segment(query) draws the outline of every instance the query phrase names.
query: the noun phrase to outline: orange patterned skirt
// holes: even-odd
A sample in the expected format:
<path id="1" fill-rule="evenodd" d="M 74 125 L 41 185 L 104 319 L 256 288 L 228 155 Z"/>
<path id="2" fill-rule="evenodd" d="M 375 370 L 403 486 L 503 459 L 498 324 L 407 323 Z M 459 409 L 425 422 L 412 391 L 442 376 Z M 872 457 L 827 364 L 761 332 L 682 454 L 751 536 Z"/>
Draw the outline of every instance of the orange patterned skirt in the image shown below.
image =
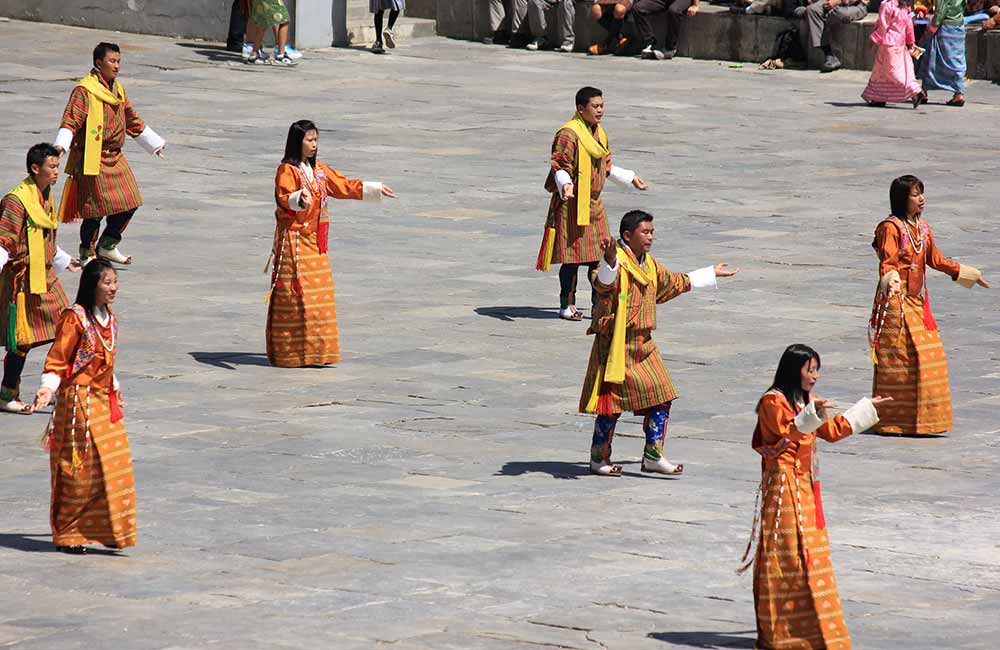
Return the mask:
<path id="1" fill-rule="evenodd" d="M 815 501 L 809 476 L 796 478 L 795 471 L 789 467 L 774 466 L 765 470 L 762 489 L 761 533 L 755 559 L 753 582 L 758 638 L 755 647 L 764 650 L 851 650 L 851 641 L 844 619 L 831 562 L 828 537 L 824 521 L 822 529 L 817 527 Z"/>
<path id="2" fill-rule="evenodd" d="M 50 458 L 52 493 L 50 517 L 54 545 L 71 546 L 96 543 L 119 549 L 136 545 L 135 492 L 131 453 L 123 422 L 110 423 L 110 396 L 106 390 L 68 384 L 60 389 L 52 423 Z"/>
<path id="3" fill-rule="evenodd" d="M 276 235 L 274 281 L 269 304 L 266 332 L 268 358 L 272 365 L 280 367 L 296 367 L 338 363 L 340 359 L 339 342 L 332 272 L 327 254 L 319 252 L 317 236 L 315 232 L 305 234 L 280 227 Z"/>
<path id="4" fill-rule="evenodd" d="M 879 406 L 880 423 L 873 428 L 880 433 L 907 434 L 928 434 L 945 432 L 952 428 L 952 408 L 946 355 L 938 331 L 926 329 L 923 318 L 923 296 L 906 295 L 900 314 L 900 296 L 890 299 L 879 338 L 878 361 L 874 370 L 873 395 L 894 398 L 891 402 Z"/>
<path id="5" fill-rule="evenodd" d="M 628 411 L 636 412 L 669 402 L 677 398 L 678 394 L 663 360 L 659 347 L 652 338 L 650 330 L 630 330 L 626 332 L 625 349 L 625 381 L 620 384 L 604 383 L 600 386 L 596 414 L 613 415 Z M 587 412 L 587 406 L 602 365 L 606 363 L 610 347 L 610 338 L 598 334 L 595 338 L 579 405 L 580 412 Z"/>

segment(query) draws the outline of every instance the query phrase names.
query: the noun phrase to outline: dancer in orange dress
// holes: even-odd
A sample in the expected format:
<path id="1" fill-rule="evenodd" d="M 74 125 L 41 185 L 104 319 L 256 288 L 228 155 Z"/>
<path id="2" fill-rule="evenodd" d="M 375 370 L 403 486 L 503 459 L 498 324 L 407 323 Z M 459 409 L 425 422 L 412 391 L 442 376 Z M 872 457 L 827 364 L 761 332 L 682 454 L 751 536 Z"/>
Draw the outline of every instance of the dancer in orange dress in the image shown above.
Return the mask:
<path id="1" fill-rule="evenodd" d="M 783 352 L 772 384 L 757 405 L 758 420 L 751 445 L 762 455 L 762 475 L 758 496 L 761 509 L 755 513 L 754 526 L 744 559 L 750 558 L 758 521 L 760 529 L 754 563 L 753 585 L 758 635 L 755 647 L 764 650 L 850 650 L 851 643 L 844 619 L 832 567 L 819 484 L 817 438 L 834 442 L 875 425 L 879 418 L 879 411 L 891 398 L 863 398 L 841 415 L 829 417 L 826 410 L 834 405 L 812 393 L 819 376 L 820 357 L 811 347 L 795 343 Z"/>
<path id="2" fill-rule="evenodd" d="M 328 256 L 329 219 L 328 198 L 379 200 L 383 197 L 397 198 L 392 189 L 381 183 L 351 180 L 316 159 L 318 147 L 318 129 L 312 121 L 302 120 L 292 124 L 288 133 L 284 158 L 277 171 L 275 182 L 276 218 L 277 222 L 272 251 L 273 267 L 266 328 L 267 354 L 272 366 L 296 367 L 339 363 L 340 355 L 332 272 Z"/>
<path id="3" fill-rule="evenodd" d="M 58 398 L 46 438 L 46 445 L 49 449 L 52 492 L 50 517 L 54 544 L 61 551 L 74 554 L 86 553 L 85 544 L 99 543 L 111 548 L 122 549 L 136 544 L 135 492 L 131 455 L 121 410 L 124 406 L 114 369 L 118 345 L 118 321 L 111 307 L 118 290 L 117 273 L 108 261 L 94 259 L 84 269 L 75 303 L 63 312 L 46 363 L 41 385 L 36 394 L 34 408 L 45 408 L 57 393 Z"/>

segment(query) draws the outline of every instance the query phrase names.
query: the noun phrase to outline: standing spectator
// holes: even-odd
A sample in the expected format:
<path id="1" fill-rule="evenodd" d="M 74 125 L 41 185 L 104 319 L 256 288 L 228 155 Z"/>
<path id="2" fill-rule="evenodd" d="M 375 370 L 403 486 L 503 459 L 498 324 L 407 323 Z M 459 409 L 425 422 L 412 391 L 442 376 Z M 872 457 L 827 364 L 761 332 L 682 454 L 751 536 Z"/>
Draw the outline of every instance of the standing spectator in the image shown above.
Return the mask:
<path id="1" fill-rule="evenodd" d="M 843 24 L 862 20 L 867 14 L 866 0 L 817 0 L 796 13 L 805 17 L 809 43 L 814 48 L 820 48 L 824 55 L 824 61 L 821 67 L 821 72 L 828 73 L 840 69 L 842 65 L 840 60 L 834 55 L 831 44 L 831 25 L 838 23 Z"/>
<path id="2" fill-rule="evenodd" d="M 636 0 L 634 8 L 635 21 L 640 37 L 643 41 L 642 58 L 659 60 L 670 59 L 675 55 L 680 34 L 682 22 L 685 16 L 692 17 L 697 14 L 699 7 L 699 0 Z M 660 47 L 651 22 L 650 16 L 666 11 L 667 25 L 664 46 Z"/>
<path id="3" fill-rule="evenodd" d="M 509 45 L 512 41 L 513 35 L 523 34 L 527 10 L 527 0 L 490 0 L 490 28 L 493 36 L 483 38 L 485 44 Z"/>
<path id="4" fill-rule="evenodd" d="M 936 10 L 927 28 L 929 39 L 926 52 L 920 63 L 919 76 L 923 82 L 923 90 L 950 90 L 954 96 L 945 104 L 949 106 L 960 107 L 965 105 L 964 86 L 964 77 L 966 70 L 966 64 L 964 14 L 964 0 L 940 0 L 936 5 Z"/>
<path id="5" fill-rule="evenodd" d="M 290 17 L 283 0 L 250 0 L 251 5 L 249 14 L 248 33 L 251 49 L 247 62 L 254 64 L 269 64 L 273 61 L 263 50 L 263 41 L 267 28 L 273 28 L 276 42 L 275 54 L 273 62 L 279 65 L 295 65 L 296 61 L 288 52 L 286 48 Z"/>
<path id="6" fill-rule="evenodd" d="M 596 21 L 607 31 L 608 35 L 604 43 L 592 44 L 588 50 L 588 54 L 595 55 L 612 54 L 628 45 L 628 39 L 622 36 L 622 31 L 625 21 L 632 6 L 632 0 L 593 0 L 593 5 L 590 13 L 592 18 Z"/>
<path id="7" fill-rule="evenodd" d="M 405 6 L 405 0 L 369 0 L 370 11 L 374 14 L 374 24 L 376 32 L 376 40 L 370 50 L 375 54 L 385 54 L 383 44 L 391 49 L 396 47 L 395 35 L 392 30 L 401 12 Z M 389 18 L 388 27 L 383 29 L 384 14 L 385 10 L 389 10 Z"/>
<path id="8" fill-rule="evenodd" d="M 243 11 L 243 0 L 233 0 L 231 10 L 226 49 L 232 52 L 241 52 L 244 47 L 244 35 L 247 29 L 247 20 L 246 15 Z"/>
<path id="9" fill-rule="evenodd" d="M 880 6 L 878 19 L 871 37 L 872 42 L 877 46 L 877 53 L 871 77 L 861 97 L 870 105 L 884 107 L 887 102 L 911 101 L 915 109 L 925 96 L 914 74 L 912 54 L 915 43 L 911 9 L 912 0 L 884 0 Z"/>
<path id="10" fill-rule="evenodd" d="M 554 15 L 556 19 L 556 35 L 559 40 L 559 45 L 554 48 L 561 52 L 573 52 L 575 38 L 574 27 L 575 10 L 574 0 L 528 0 L 527 21 L 533 38 L 526 46 L 528 50 L 536 51 L 540 49 L 547 49 L 555 44 L 549 42 L 547 35 L 548 29 L 546 14 Z"/>

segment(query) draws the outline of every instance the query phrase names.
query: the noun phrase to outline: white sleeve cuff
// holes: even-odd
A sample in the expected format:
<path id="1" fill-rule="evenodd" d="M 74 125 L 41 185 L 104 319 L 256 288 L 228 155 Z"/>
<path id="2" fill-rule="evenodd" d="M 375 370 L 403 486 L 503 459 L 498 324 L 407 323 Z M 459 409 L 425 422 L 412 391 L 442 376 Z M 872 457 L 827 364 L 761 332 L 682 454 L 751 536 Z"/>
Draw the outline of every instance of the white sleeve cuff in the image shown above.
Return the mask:
<path id="1" fill-rule="evenodd" d="M 41 387 L 49 389 L 54 392 L 60 387 L 61 379 L 59 375 L 55 373 L 44 373 L 41 378 Z"/>
<path id="2" fill-rule="evenodd" d="M 956 281 L 962 286 L 966 288 L 973 288 L 982 277 L 982 273 L 977 268 L 967 265 L 960 265 L 960 271 Z"/>
<path id="3" fill-rule="evenodd" d="M 610 179 L 616 183 L 624 187 L 630 187 L 637 174 L 633 171 L 612 165 L 610 172 Z"/>
<path id="4" fill-rule="evenodd" d="M 9 254 L 5 248 L 0 247 L 0 270 L 4 269 L 3 268 L 9 260 Z"/>
<path id="5" fill-rule="evenodd" d="M 612 285 L 617 278 L 619 265 L 616 257 L 614 266 L 610 266 L 602 256 L 598 269 L 597 278 L 599 282 L 605 285 Z"/>
<path id="6" fill-rule="evenodd" d="M 562 169 L 560 169 L 555 172 L 554 179 L 561 198 L 562 196 L 563 187 L 568 183 L 572 183 L 572 178 L 568 172 Z"/>
<path id="7" fill-rule="evenodd" d="M 891 282 L 900 282 L 901 280 L 900 276 L 897 270 L 894 269 L 889 271 L 880 278 L 879 287 L 882 292 L 886 292 L 888 289 Z"/>
<path id="8" fill-rule="evenodd" d="M 304 190 L 301 189 L 289 195 L 288 199 L 289 209 L 296 212 L 300 212 L 306 210 L 306 206 L 302 205 L 301 198 Z"/>
<path id="9" fill-rule="evenodd" d="M 813 399 L 795 418 L 794 423 L 799 432 L 804 433 L 812 433 L 822 425 L 824 420 L 819 417 L 816 411 L 815 402 Z"/>
<path id="10" fill-rule="evenodd" d="M 54 143 L 55 146 L 60 147 L 67 151 L 69 150 L 73 139 L 73 131 L 64 127 L 59 129 L 57 136 Z"/>
<path id="11" fill-rule="evenodd" d="M 869 429 L 879 422 L 879 417 L 877 412 L 871 399 L 866 397 L 860 400 L 849 408 L 844 414 L 844 418 L 850 423 L 852 429 L 852 433 L 860 433 Z"/>
<path id="12" fill-rule="evenodd" d="M 383 183 L 379 182 L 371 182 L 363 181 L 363 195 L 362 200 L 380 202 L 382 198 Z"/>
<path id="13" fill-rule="evenodd" d="M 689 273 L 688 274 L 693 289 L 710 288 L 717 288 L 717 277 L 715 271 L 714 266 L 708 266 Z"/>
<path id="14" fill-rule="evenodd" d="M 154 154 L 161 150 L 167 142 L 150 128 L 147 125 L 136 139 L 139 145 L 150 154 Z"/>
<path id="15" fill-rule="evenodd" d="M 120 389 L 120 384 L 118 380 L 116 375 L 113 374 L 113 390 L 115 391 L 119 391 Z"/>
<path id="16" fill-rule="evenodd" d="M 57 273 L 61 273 L 67 269 L 72 260 L 72 257 L 60 247 L 56 246 L 56 252 L 53 259 L 53 268 Z M 0 267 L 2 267 L 1 263 Z"/>

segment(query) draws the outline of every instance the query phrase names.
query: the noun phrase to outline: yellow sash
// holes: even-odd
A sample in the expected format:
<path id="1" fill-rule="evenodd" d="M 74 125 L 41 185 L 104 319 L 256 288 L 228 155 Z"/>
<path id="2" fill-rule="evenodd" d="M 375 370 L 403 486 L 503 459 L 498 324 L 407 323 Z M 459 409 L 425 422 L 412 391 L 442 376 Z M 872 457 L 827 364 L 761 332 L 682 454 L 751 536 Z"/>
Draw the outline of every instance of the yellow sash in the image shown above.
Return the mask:
<path id="1" fill-rule="evenodd" d="M 49 211 L 44 209 L 39 199 L 39 190 L 30 176 L 7 193 L 16 197 L 25 208 L 27 219 L 26 228 L 28 240 L 29 270 L 29 289 L 31 294 L 43 294 L 47 292 L 46 264 L 44 229 L 56 230 L 57 222 L 53 203 L 50 199 Z"/>
<path id="2" fill-rule="evenodd" d="M 646 254 L 643 265 L 639 266 L 620 244 L 616 252 L 619 266 L 619 290 L 618 301 L 614 317 L 613 332 L 606 363 L 600 367 L 586 408 L 587 412 L 595 412 L 600 391 L 604 382 L 619 384 L 623 383 L 625 378 L 625 364 L 626 348 L 625 341 L 630 302 L 630 282 L 634 282 L 642 287 L 652 284 L 654 294 L 657 289 L 657 278 L 656 263 L 651 254 Z"/>
<path id="3" fill-rule="evenodd" d="M 577 156 L 577 179 L 575 179 L 575 194 L 577 202 L 577 226 L 590 226 L 590 210 L 591 188 L 593 159 L 602 159 L 609 155 L 610 151 L 606 134 L 602 127 L 598 125 L 596 131 L 596 139 L 587 124 L 577 112 L 571 120 L 561 127 L 571 129 L 577 136 L 578 141 Z"/>
<path id="4" fill-rule="evenodd" d="M 104 112 L 103 107 L 105 103 L 116 107 L 127 99 L 123 85 L 116 80 L 114 87 L 116 92 L 112 93 L 99 79 L 97 73 L 91 73 L 79 81 L 78 85 L 88 91 L 89 102 L 85 128 L 83 173 L 86 177 L 99 175 L 100 170 L 104 131 Z"/>

